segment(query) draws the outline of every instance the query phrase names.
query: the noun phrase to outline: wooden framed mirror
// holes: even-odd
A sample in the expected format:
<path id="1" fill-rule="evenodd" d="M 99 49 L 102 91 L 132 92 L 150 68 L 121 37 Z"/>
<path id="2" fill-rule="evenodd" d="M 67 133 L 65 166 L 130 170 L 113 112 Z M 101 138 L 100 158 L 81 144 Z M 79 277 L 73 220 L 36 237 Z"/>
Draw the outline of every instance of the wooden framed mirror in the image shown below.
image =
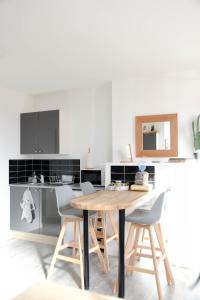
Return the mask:
<path id="1" fill-rule="evenodd" d="M 177 118 L 177 114 L 163 114 L 161 115 L 156 115 L 136 116 L 135 123 L 135 127 L 136 133 L 135 131 L 136 142 L 135 140 L 136 148 L 136 156 L 141 157 L 165 157 L 178 156 L 178 137 Z"/>

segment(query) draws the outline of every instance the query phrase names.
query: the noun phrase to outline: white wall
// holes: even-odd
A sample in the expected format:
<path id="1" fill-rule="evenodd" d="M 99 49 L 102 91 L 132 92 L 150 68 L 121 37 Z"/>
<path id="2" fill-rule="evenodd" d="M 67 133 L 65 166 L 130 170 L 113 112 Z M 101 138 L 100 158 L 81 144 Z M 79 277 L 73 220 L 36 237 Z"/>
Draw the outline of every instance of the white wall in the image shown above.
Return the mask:
<path id="1" fill-rule="evenodd" d="M 192 157 L 193 151 L 193 144 L 191 124 L 193 119 L 200 111 L 200 80 L 194 79 L 172 77 L 174 78 L 165 77 L 159 76 L 161 77 L 140 77 L 118 81 L 117 80 L 112 82 L 112 128 L 113 150 L 113 161 L 117 162 L 124 158 L 124 149 L 127 144 L 131 143 L 133 151 L 135 152 L 135 116 L 140 115 L 156 114 L 177 113 L 178 115 L 179 156 L 188 157 Z"/>
<path id="2" fill-rule="evenodd" d="M 182 78 L 172 77 L 174 78 L 161 77 L 157 78 L 144 77 L 136 78 L 120 81 L 113 81 L 112 88 L 112 127 L 113 149 L 113 161 L 118 162 L 123 158 L 125 146 L 130 143 L 135 153 L 135 116 L 144 115 L 174 113 L 178 113 L 178 135 L 179 149 L 178 153 L 180 157 L 192 157 L 194 152 L 193 145 L 193 138 L 191 124 L 192 120 L 200 113 L 200 80 L 196 79 Z M 166 216 L 165 226 L 169 242 L 171 255 L 174 264 L 186 267 L 198 265 L 199 259 L 199 243 L 195 241 L 198 234 L 195 228 L 199 228 L 199 226 L 194 224 L 198 218 L 195 212 L 199 212 L 198 190 L 198 181 L 199 165 L 181 164 L 174 165 L 168 164 L 169 168 L 163 167 L 165 182 L 173 187 L 172 192 L 168 206 L 168 212 Z M 160 174 L 157 174 L 157 179 L 160 180 Z M 160 164 L 160 168 L 167 164 Z M 140 160 L 145 158 L 137 158 L 136 161 Z M 185 237 L 189 246 L 187 248 Z M 162 160 L 167 158 L 155 158 Z M 177 246 L 177 239 L 180 241 Z"/>
<path id="3" fill-rule="evenodd" d="M 81 158 L 82 167 L 85 167 L 86 157 L 88 147 L 90 147 L 93 154 L 94 166 L 99 167 L 103 162 L 111 161 L 112 149 L 112 138 L 111 136 L 112 132 L 111 128 L 112 124 L 111 115 L 111 83 L 94 88 L 90 88 L 71 90 L 59 92 L 42 94 L 34 96 L 34 110 L 44 110 L 59 109 L 67 112 L 68 119 L 66 121 L 71 129 L 72 130 L 71 139 L 71 153 L 70 157 L 75 158 Z"/>
<path id="4" fill-rule="evenodd" d="M 0 241 L 8 236 L 9 228 L 9 219 L 10 217 L 9 202 L 10 197 L 9 192 L 9 173 L 8 160 L 14 158 L 20 158 L 20 112 L 24 112 L 28 111 L 32 109 L 32 98 L 25 94 L 13 91 L 6 89 L 0 88 L 0 103 L 1 107 L 0 114 L 0 139 L 1 143 L 0 150 L 0 211 L 0 222 L 1 234 Z"/>

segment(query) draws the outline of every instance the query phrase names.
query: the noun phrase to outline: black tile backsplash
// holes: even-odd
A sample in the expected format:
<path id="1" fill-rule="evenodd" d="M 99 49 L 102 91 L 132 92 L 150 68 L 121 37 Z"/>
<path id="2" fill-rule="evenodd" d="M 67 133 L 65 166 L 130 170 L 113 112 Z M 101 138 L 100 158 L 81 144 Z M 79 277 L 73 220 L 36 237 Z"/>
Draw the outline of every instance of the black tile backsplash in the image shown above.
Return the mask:
<path id="1" fill-rule="evenodd" d="M 19 160 L 10 160 L 9 162 L 9 166 L 16 166 L 18 161 Z"/>
<path id="2" fill-rule="evenodd" d="M 153 166 L 147 166 L 145 170 L 146 172 L 154 174 L 155 172 L 155 167 Z"/>
<path id="3" fill-rule="evenodd" d="M 127 182 L 130 184 L 136 183 L 135 182 L 135 174 L 139 171 L 138 166 L 111 166 L 111 182 L 113 182 L 117 180 L 121 180 L 123 182 Z M 154 186 L 155 178 L 155 167 L 153 166 L 147 166 L 145 170 L 145 171 L 149 173 L 149 183 L 153 183 Z"/>
<path id="4" fill-rule="evenodd" d="M 26 161 L 24 160 L 18 160 L 18 167 L 20 165 L 21 166 L 25 166 L 26 165 Z"/>
<path id="5" fill-rule="evenodd" d="M 10 178 L 14 178 L 18 177 L 18 172 L 16 171 L 14 172 L 9 172 L 9 176 Z"/>
<path id="6" fill-rule="evenodd" d="M 19 165 L 18 164 L 17 170 L 18 172 L 25 171 L 26 170 L 25 166 Z"/>
<path id="7" fill-rule="evenodd" d="M 10 177 L 9 180 L 9 184 L 13 184 L 17 183 L 16 180 L 16 178 L 14 178 Z"/>
<path id="8" fill-rule="evenodd" d="M 128 174 L 133 173 L 135 174 L 137 171 L 138 173 L 138 166 L 125 166 L 125 173 L 130 173 Z"/>
<path id="9" fill-rule="evenodd" d="M 37 175 L 43 174 L 46 183 L 50 181 L 49 176 L 73 175 L 75 176 L 75 184 L 80 182 L 80 159 L 72 159 L 66 160 L 66 159 L 36 160 L 28 160 L 9 160 L 9 182 L 10 184 L 26 182 L 28 181 L 28 177 L 32 176 L 34 170 Z"/>
<path id="10" fill-rule="evenodd" d="M 126 173 L 125 174 L 125 182 L 134 183 L 135 181 L 135 173 L 130 174 Z"/>
<path id="11" fill-rule="evenodd" d="M 111 166 L 111 173 L 124 173 L 124 166 Z"/>
<path id="12" fill-rule="evenodd" d="M 117 180 L 121 180 L 123 183 L 125 181 L 125 177 L 124 174 L 117 174 L 111 173 L 111 180 L 112 182 Z"/>
<path id="13" fill-rule="evenodd" d="M 17 165 L 13 166 L 15 165 L 10 165 L 9 168 L 9 172 L 17 172 Z"/>

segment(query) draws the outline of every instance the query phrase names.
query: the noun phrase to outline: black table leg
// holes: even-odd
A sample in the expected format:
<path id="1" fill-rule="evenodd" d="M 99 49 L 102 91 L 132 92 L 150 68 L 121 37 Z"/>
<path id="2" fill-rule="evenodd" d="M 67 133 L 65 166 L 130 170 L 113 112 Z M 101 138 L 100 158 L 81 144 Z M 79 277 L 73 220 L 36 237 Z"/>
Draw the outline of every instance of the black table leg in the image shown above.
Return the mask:
<path id="1" fill-rule="evenodd" d="M 83 210 L 83 230 L 84 248 L 84 281 L 85 289 L 88 290 L 89 290 L 89 284 L 90 286 L 89 279 L 89 246 L 88 229 L 88 210 Z"/>
<path id="2" fill-rule="evenodd" d="M 125 271 L 124 250 L 124 246 L 125 224 L 125 209 L 121 209 L 123 210 L 119 210 L 119 271 L 118 275 L 119 285 L 119 290 L 118 297 L 120 298 L 124 298 L 125 294 Z"/>

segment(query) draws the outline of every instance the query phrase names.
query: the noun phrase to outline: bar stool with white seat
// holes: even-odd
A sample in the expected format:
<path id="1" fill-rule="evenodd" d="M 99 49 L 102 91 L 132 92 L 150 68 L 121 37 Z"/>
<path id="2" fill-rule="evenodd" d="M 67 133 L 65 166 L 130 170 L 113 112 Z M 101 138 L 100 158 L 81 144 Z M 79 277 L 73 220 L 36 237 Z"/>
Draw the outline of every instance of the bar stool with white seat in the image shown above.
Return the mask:
<path id="1" fill-rule="evenodd" d="M 174 280 L 168 259 L 165 247 L 161 225 L 161 221 L 166 204 L 168 193 L 169 195 L 169 189 L 159 195 L 151 210 L 149 211 L 136 210 L 132 213 L 126 217 L 126 222 L 131 223 L 127 240 L 125 251 L 126 271 L 133 273 L 134 271 L 147 273 L 150 274 L 155 275 L 156 282 L 158 295 L 159 300 L 163 299 L 160 282 L 158 270 L 158 262 L 163 261 L 165 268 L 166 278 L 169 285 L 174 284 Z M 142 268 L 136 265 L 136 259 L 141 257 L 153 259 L 153 270 Z M 150 246 L 143 245 L 144 240 L 142 236 L 142 242 L 140 245 L 140 240 L 141 232 L 144 237 L 144 232 L 148 233 L 150 242 Z M 143 250 L 147 251 L 151 251 L 150 255 L 143 252 Z M 155 246 L 155 237 L 158 243 L 158 247 Z"/>
<path id="2" fill-rule="evenodd" d="M 98 230 L 99 222 L 97 221 L 100 219 L 102 221 L 100 225 L 102 229 L 102 233 L 103 241 L 104 242 L 100 243 L 100 248 L 103 250 L 105 262 L 106 263 L 107 271 L 109 271 L 109 261 L 107 251 L 107 245 L 110 241 L 114 240 L 118 240 L 118 231 L 117 226 L 112 214 L 112 211 L 109 211 L 105 212 L 99 211 L 97 214 L 95 222 L 95 227 L 97 236 L 97 240 L 99 237 L 97 229 Z M 84 195 L 88 195 L 97 192 L 91 182 L 85 182 L 80 184 L 83 194 Z M 109 237 L 107 233 L 108 219 L 109 219 L 112 230 L 112 233 Z"/>
<path id="3" fill-rule="evenodd" d="M 84 290 L 84 284 L 83 263 L 82 252 L 83 248 L 81 228 L 81 223 L 83 219 L 83 210 L 75 209 L 70 206 L 70 200 L 74 199 L 74 194 L 72 190 L 69 186 L 61 186 L 56 188 L 55 189 L 57 202 L 57 206 L 59 215 L 63 218 L 63 222 L 60 233 L 54 253 L 47 278 L 49 279 L 52 273 L 57 259 L 62 261 L 74 263 L 80 265 L 81 279 L 81 286 Z M 95 212 L 91 212 L 89 222 L 89 229 L 91 240 L 93 245 L 89 248 L 89 253 L 97 252 L 103 271 L 106 272 L 106 266 L 96 238 L 95 232 L 92 223 L 91 218 L 95 216 Z M 66 228 L 68 223 L 74 223 L 74 240 L 70 242 L 63 243 L 64 237 L 67 231 Z M 67 248 L 73 248 L 72 256 L 62 255 L 59 252 Z"/>

